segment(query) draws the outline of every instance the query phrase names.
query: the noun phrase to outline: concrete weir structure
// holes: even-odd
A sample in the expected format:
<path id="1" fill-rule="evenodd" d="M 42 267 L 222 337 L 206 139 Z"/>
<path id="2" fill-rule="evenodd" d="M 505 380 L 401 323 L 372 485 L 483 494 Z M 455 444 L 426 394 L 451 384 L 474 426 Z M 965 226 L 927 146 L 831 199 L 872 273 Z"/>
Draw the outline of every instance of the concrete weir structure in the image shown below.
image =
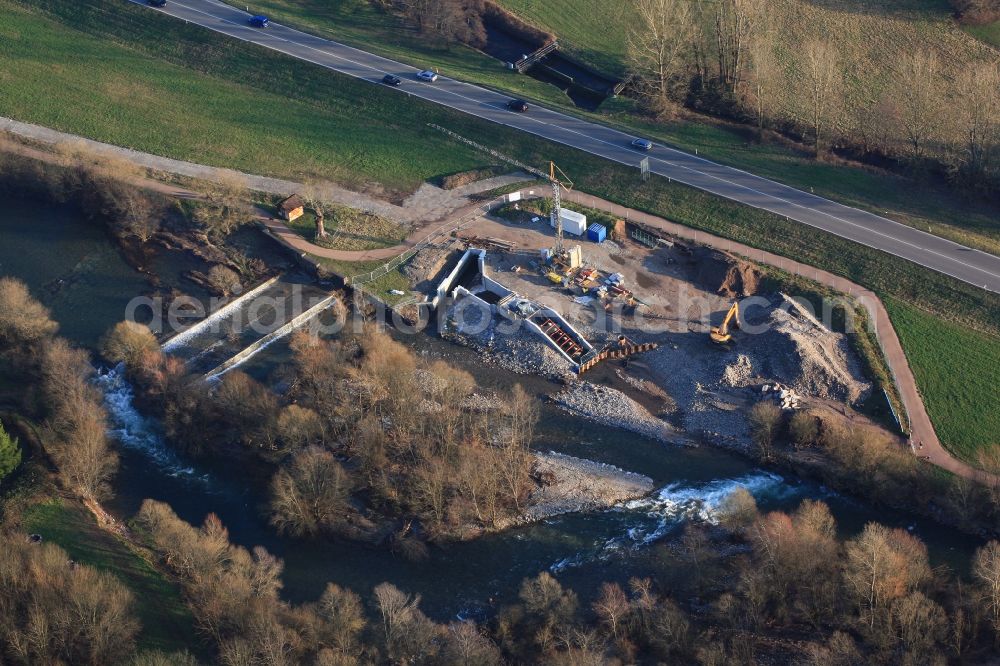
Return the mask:
<path id="1" fill-rule="evenodd" d="M 597 353 L 589 341 L 570 324 L 558 311 L 525 298 L 491 277 L 486 272 L 486 249 L 469 248 L 449 274 L 439 285 L 432 303 L 436 308 L 450 299 L 456 307 L 467 301 L 475 306 L 477 310 L 494 318 L 501 318 L 514 325 L 523 325 L 537 335 L 569 362 L 576 371 L 580 372 Z"/>

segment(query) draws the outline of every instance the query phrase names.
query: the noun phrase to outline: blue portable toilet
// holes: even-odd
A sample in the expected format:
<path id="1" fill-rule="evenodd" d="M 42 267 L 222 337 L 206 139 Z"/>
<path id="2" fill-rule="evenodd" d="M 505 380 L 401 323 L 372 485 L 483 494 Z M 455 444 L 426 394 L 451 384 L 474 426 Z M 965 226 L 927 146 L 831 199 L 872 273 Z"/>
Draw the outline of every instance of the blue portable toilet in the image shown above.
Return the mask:
<path id="1" fill-rule="evenodd" d="M 606 239 L 607 231 L 606 227 L 599 223 L 595 223 L 588 226 L 587 236 L 589 240 L 597 243 L 601 243 Z"/>

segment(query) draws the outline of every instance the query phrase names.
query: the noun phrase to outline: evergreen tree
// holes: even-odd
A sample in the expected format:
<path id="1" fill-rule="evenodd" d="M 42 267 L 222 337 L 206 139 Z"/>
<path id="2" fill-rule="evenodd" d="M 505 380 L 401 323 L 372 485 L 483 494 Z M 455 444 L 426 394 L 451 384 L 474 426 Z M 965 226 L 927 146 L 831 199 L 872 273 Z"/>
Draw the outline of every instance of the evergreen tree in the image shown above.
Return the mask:
<path id="1" fill-rule="evenodd" d="M 21 451 L 17 439 L 9 435 L 0 423 L 0 480 L 4 479 L 17 468 L 21 461 Z"/>

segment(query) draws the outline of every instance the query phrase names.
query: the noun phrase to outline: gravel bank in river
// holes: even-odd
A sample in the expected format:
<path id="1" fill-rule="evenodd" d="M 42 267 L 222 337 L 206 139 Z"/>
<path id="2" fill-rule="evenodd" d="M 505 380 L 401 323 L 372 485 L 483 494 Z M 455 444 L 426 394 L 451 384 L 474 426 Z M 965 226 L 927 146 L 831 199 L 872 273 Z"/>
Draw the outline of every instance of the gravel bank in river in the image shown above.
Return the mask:
<path id="1" fill-rule="evenodd" d="M 535 476 L 549 481 L 546 485 L 540 485 L 531 495 L 528 506 L 522 518 L 523 522 L 531 522 L 566 513 L 604 509 L 626 501 L 638 499 L 645 496 L 654 490 L 654 482 L 651 478 L 606 464 L 551 452 L 546 454 L 536 454 Z"/>

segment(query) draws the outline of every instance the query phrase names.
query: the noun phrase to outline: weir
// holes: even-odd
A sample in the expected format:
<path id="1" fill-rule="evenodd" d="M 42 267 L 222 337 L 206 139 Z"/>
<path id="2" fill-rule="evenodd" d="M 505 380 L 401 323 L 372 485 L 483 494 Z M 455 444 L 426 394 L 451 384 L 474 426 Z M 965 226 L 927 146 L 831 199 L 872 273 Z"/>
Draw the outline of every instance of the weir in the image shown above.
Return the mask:
<path id="1" fill-rule="evenodd" d="M 208 377 L 220 375 L 250 358 L 266 346 L 286 335 L 331 304 L 335 298 L 329 291 L 316 285 L 311 277 L 304 274 L 286 274 L 269 280 L 215 312 L 209 317 L 174 337 L 163 345 L 163 350 L 184 361 L 189 372 Z"/>
<path id="2" fill-rule="evenodd" d="M 211 327 L 237 311 L 248 301 L 254 298 L 277 282 L 283 276 L 279 275 L 273 277 L 246 293 L 238 297 L 192 326 L 174 335 L 161 345 L 162 351 L 169 353 L 178 349 L 197 336 L 205 332 Z"/>
<path id="3" fill-rule="evenodd" d="M 334 294 L 329 296 L 313 307 L 292 319 L 278 329 L 264 336 L 204 375 L 205 380 L 216 379 L 230 370 L 244 363 L 271 344 L 284 337 L 303 325 L 326 309 L 336 300 L 338 296 Z"/>

